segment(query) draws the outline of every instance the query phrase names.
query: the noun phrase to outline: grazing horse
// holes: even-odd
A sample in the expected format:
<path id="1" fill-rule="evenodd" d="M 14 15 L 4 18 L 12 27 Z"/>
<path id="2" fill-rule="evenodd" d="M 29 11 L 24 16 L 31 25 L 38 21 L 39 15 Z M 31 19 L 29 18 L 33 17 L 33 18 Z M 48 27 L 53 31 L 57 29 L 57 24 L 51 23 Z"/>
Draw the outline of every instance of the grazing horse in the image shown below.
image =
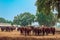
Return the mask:
<path id="1" fill-rule="evenodd" d="M 1 27 L 1 31 L 4 31 L 9 32 L 15 30 L 17 28 L 13 27 L 3 26 Z"/>
<path id="2" fill-rule="evenodd" d="M 10 32 L 10 27 L 5 27 L 5 31 Z"/>
<path id="3" fill-rule="evenodd" d="M 45 35 L 45 28 L 43 26 L 42 31 L 43 35 Z"/>
<path id="4" fill-rule="evenodd" d="M 50 32 L 50 28 L 49 27 L 45 27 L 44 30 L 44 34 L 45 36 L 45 32 L 47 36 Z"/>
<path id="5" fill-rule="evenodd" d="M 1 31 L 4 31 L 5 29 L 5 27 L 1 27 Z"/>
<path id="6" fill-rule="evenodd" d="M 25 27 L 24 30 L 25 36 L 28 35 L 30 35 L 32 29 L 29 27 Z"/>
<path id="7" fill-rule="evenodd" d="M 34 35 L 40 35 L 40 34 L 42 31 L 41 27 L 35 27 L 33 30 Z"/>
<path id="8" fill-rule="evenodd" d="M 16 27 L 12 27 L 14 26 L 10 27 L 10 31 L 12 31 L 16 29 Z"/>
<path id="9" fill-rule="evenodd" d="M 19 27 L 18 26 L 17 31 L 20 31 L 20 33 L 25 35 L 25 36 L 30 34 L 31 30 L 31 28 L 29 27 Z"/>
<path id="10" fill-rule="evenodd" d="M 52 28 L 50 29 L 52 34 L 55 35 L 55 28 L 54 27 L 50 27 Z"/>
<path id="11" fill-rule="evenodd" d="M 49 33 L 52 33 L 54 36 L 55 32 L 55 28 L 51 27 L 44 27 L 43 30 L 43 35 L 45 35 L 45 32 L 47 36 Z"/>
<path id="12" fill-rule="evenodd" d="M 19 27 L 18 26 L 17 31 L 20 31 L 21 34 L 25 33 L 24 32 L 24 27 Z"/>
<path id="13" fill-rule="evenodd" d="M 15 30 L 17 28 L 13 27 L 5 27 L 5 30 L 9 32 Z"/>

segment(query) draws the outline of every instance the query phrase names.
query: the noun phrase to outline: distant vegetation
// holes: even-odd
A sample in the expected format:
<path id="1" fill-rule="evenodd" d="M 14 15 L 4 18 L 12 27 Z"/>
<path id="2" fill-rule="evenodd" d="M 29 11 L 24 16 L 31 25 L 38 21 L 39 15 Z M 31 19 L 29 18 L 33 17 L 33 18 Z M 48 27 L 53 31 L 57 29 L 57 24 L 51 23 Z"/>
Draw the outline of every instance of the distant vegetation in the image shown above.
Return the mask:
<path id="1" fill-rule="evenodd" d="M 36 13 L 38 23 L 41 25 L 51 26 L 55 25 L 56 19 L 54 17 L 53 13 L 51 13 L 48 15 L 47 15 L 42 12 L 38 13 Z"/>
<path id="2" fill-rule="evenodd" d="M 0 17 L 0 23 L 12 23 L 12 21 L 7 20 L 4 18 Z"/>
<path id="3" fill-rule="evenodd" d="M 23 26 L 30 25 L 31 25 L 32 21 L 33 23 L 34 21 L 35 16 L 32 14 L 28 12 L 25 12 L 21 14 L 14 17 L 13 23 L 19 25 Z"/>

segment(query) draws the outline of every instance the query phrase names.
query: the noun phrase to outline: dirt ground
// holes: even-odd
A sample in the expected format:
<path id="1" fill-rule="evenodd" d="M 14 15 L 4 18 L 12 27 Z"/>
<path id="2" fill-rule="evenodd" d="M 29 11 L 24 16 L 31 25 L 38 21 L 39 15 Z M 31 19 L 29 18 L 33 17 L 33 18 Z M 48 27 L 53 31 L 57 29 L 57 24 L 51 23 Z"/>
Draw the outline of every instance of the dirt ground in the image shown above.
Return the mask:
<path id="1" fill-rule="evenodd" d="M 54 35 L 51 34 L 43 36 L 37 36 L 31 35 L 29 36 L 21 35 L 20 32 L 19 32 L 15 30 L 16 31 L 10 32 L 1 32 L 0 30 L 0 40 L 60 40 L 60 33 L 57 33 Z"/>

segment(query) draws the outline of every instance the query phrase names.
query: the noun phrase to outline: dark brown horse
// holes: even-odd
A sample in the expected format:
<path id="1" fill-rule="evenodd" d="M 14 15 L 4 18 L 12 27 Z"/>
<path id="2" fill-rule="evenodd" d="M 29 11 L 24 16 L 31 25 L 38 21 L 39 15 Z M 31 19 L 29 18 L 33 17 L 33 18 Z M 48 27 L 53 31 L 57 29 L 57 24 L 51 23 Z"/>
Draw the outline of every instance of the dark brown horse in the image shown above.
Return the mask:
<path id="1" fill-rule="evenodd" d="M 55 32 L 55 28 L 51 27 L 44 27 L 43 30 L 43 34 L 44 36 L 46 32 L 46 35 L 50 34 L 51 32 L 54 36 Z"/>
<path id="2" fill-rule="evenodd" d="M 17 31 L 20 31 L 20 33 L 25 35 L 25 36 L 30 34 L 31 32 L 31 28 L 29 27 L 19 27 L 18 26 Z"/>
<path id="3" fill-rule="evenodd" d="M 34 35 L 40 35 L 41 32 L 42 34 L 42 28 L 40 27 L 35 27 L 33 30 Z"/>
<path id="4" fill-rule="evenodd" d="M 0 26 L 1 30 L 1 31 L 5 31 L 8 32 L 12 31 L 16 29 L 15 27 L 7 26 L 2 26 L 1 28 Z"/>
<path id="5" fill-rule="evenodd" d="M 5 30 L 5 27 L 0 27 L 2 32 L 3 31 Z"/>

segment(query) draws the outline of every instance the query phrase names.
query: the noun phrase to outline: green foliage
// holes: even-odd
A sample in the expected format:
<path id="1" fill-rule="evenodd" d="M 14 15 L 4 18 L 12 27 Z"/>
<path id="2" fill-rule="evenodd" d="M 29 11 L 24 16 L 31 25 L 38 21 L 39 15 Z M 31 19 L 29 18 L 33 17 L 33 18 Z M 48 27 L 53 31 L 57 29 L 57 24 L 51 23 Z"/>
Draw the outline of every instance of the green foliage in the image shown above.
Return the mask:
<path id="1" fill-rule="evenodd" d="M 12 24 L 12 21 L 9 21 L 1 17 L 0 18 L 0 23 L 8 23 Z"/>
<path id="2" fill-rule="evenodd" d="M 34 20 L 35 16 L 28 12 L 24 12 L 26 13 L 23 13 L 14 17 L 14 21 L 13 19 L 14 24 L 17 24 L 23 26 L 30 24 L 33 22 L 34 22 Z"/>
<path id="3" fill-rule="evenodd" d="M 0 17 L 0 23 L 5 23 L 7 21 L 5 19 Z"/>
<path id="4" fill-rule="evenodd" d="M 45 14 L 49 14 L 50 10 L 50 4 L 49 0 L 38 0 L 36 1 L 37 11 L 40 12 L 44 12 Z"/>
<path id="5" fill-rule="evenodd" d="M 9 24 L 13 25 L 13 22 L 8 20 L 6 20 L 6 23 L 11 23 Z"/>
<path id="6" fill-rule="evenodd" d="M 58 16 L 56 17 L 60 18 L 60 5 L 59 7 L 60 3 L 59 4 L 60 0 L 37 0 L 36 2 L 37 10 L 38 12 L 42 12 L 42 10 L 45 14 L 49 14 L 51 11 L 52 10 L 56 9 L 58 13 Z"/>
<path id="7" fill-rule="evenodd" d="M 6 23 L 12 23 L 12 21 L 6 20 Z"/>
<path id="8" fill-rule="evenodd" d="M 35 14 L 37 15 L 37 21 L 38 21 L 40 25 L 45 25 L 49 26 L 52 25 L 50 26 L 54 25 L 57 20 L 58 19 L 54 18 L 52 13 L 51 12 L 52 9 L 54 12 L 54 9 L 57 10 L 58 14 L 57 16 L 59 20 L 60 16 L 60 8 L 59 4 L 60 6 L 59 2 L 58 4 L 59 0 L 38 0 L 36 1 L 37 11 L 39 13 Z"/>
<path id="9" fill-rule="evenodd" d="M 55 21 L 53 13 L 49 13 L 49 15 L 46 15 L 46 14 L 42 12 L 38 12 L 37 14 L 36 12 L 37 20 L 38 21 L 40 25 L 52 26 L 55 24 Z"/>

